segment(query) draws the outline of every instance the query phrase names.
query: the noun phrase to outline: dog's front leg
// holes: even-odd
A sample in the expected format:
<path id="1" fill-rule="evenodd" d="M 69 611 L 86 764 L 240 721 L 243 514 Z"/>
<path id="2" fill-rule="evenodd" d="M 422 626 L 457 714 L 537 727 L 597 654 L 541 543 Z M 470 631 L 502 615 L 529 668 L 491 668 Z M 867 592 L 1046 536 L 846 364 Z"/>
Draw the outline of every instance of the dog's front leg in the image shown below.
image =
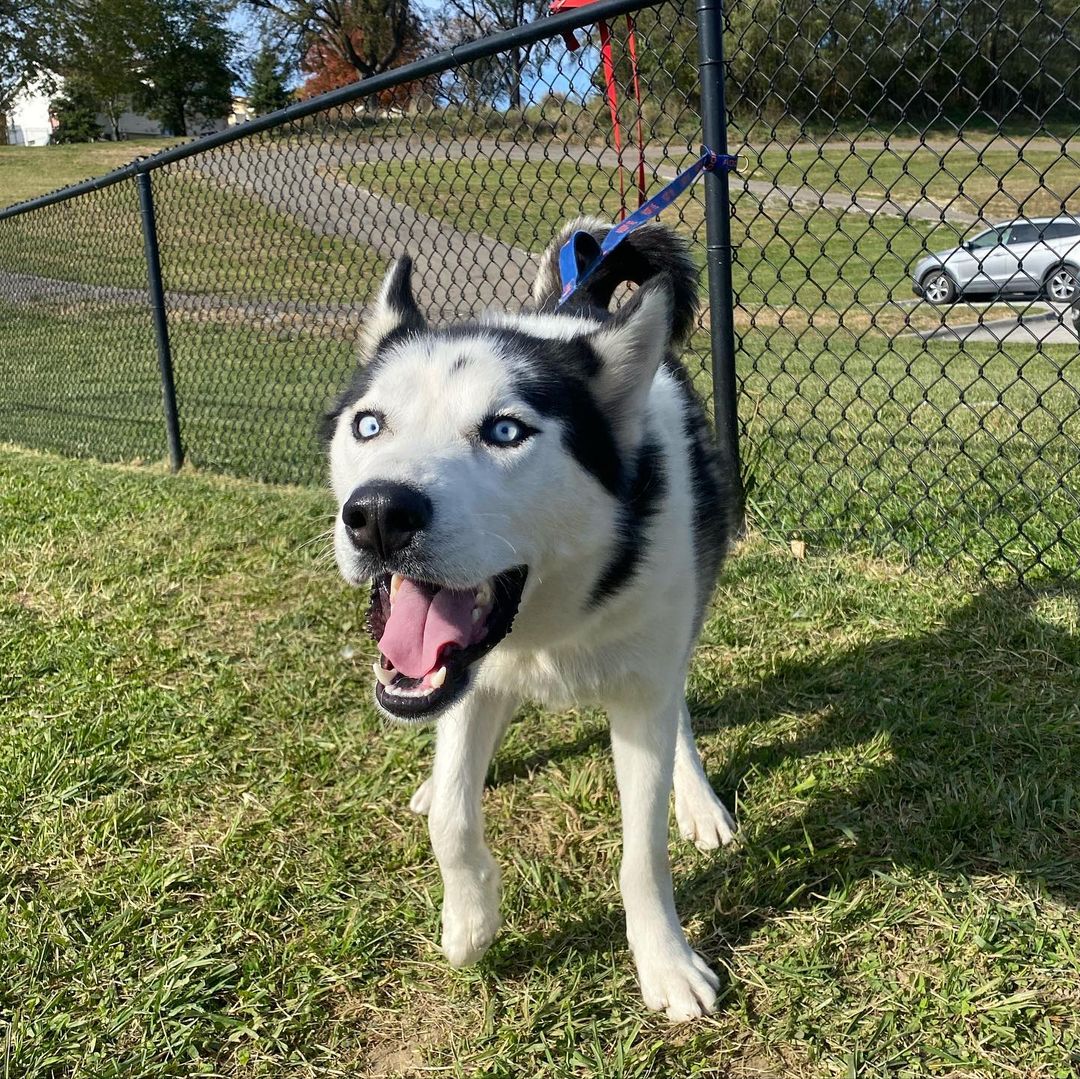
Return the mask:
<path id="1" fill-rule="evenodd" d="M 680 699 L 653 702 L 652 708 L 641 701 L 624 700 L 609 707 L 613 751 L 623 819 L 623 858 L 619 877 L 626 915 L 628 941 L 635 960 L 640 985 L 646 1005 L 653 1010 L 665 1010 L 669 1018 L 682 1022 L 712 1011 L 719 979 L 688 945 L 675 910 L 668 850 L 668 811 L 672 780 Z"/>
<path id="2" fill-rule="evenodd" d="M 514 706 L 511 700 L 475 690 L 438 721 L 434 764 L 430 784 L 429 832 L 444 884 L 442 916 L 442 949 L 451 966 L 460 967 L 476 962 L 488 948 L 500 924 L 500 871 L 484 842 L 482 800 L 485 776 L 500 734 Z"/>

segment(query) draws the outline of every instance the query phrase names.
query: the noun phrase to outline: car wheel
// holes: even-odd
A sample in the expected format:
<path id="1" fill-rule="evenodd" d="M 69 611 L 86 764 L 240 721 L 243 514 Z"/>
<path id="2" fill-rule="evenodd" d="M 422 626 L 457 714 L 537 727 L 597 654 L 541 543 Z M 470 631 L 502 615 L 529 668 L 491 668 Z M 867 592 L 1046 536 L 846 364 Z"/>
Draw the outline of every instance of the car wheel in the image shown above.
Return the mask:
<path id="1" fill-rule="evenodd" d="M 1071 303 L 1077 296 L 1077 278 L 1076 273 L 1072 268 L 1065 266 L 1059 266 L 1052 270 L 1045 282 L 1045 291 L 1048 299 L 1054 302 L 1063 303 Z"/>
<path id="2" fill-rule="evenodd" d="M 956 286 L 951 277 L 943 270 L 936 270 L 925 275 L 921 283 L 925 299 L 932 304 L 946 304 L 951 303 L 956 299 L 957 291 Z"/>

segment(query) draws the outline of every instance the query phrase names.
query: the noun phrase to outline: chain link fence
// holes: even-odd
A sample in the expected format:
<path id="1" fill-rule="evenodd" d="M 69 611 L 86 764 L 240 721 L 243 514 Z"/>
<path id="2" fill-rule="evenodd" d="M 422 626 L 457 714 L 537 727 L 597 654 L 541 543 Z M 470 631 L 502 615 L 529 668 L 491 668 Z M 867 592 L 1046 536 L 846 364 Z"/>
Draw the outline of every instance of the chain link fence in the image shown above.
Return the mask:
<path id="1" fill-rule="evenodd" d="M 993 574 L 1027 579 L 1076 574 L 1080 549 L 1080 365 L 1073 307 L 1080 253 L 1080 19 L 1074 5 L 973 0 L 907 5 L 854 2 L 778 6 L 758 0 L 737 0 L 726 9 L 727 90 L 732 146 L 744 155 L 745 168 L 731 180 L 743 465 L 750 478 L 749 510 L 762 530 L 827 546 L 864 542 L 936 565 L 973 564 Z"/>
<path id="2" fill-rule="evenodd" d="M 602 89 L 596 16 L 582 11 L 550 23 L 582 26 L 573 51 L 553 28 L 514 46 L 522 81 L 516 107 L 497 96 L 508 54 L 479 41 L 480 59 L 432 71 L 413 64 L 375 89 L 233 139 L 148 159 L 180 432 L 185 460 L 193 466 L 277 482 L 320 482 L 325 468 L 317 438 L 318 420 L 354 367 L 355 345 L 364 309 L 393 258 L 412 254 L 418 299 L 436 321 L 463 318 L 496 304 L 517 308 L 527 301 L 539 254 L 567 220 L 584 212 L 617 221 L 624 199 L 609 110 Z M 0 220 L 0 440 L 114 460 L 161 460 L 167 452 L 135 175 L 109 186 Z M 700 148 L 702 127 L 692 80 L 689 89 L 668 84 L 642 102 L 647 181 L 662 182 Z M 641 67 L 659 69 L 664 56 L 696 70 L 696 35 L 681 10 L 664 5 L 649 12 L 648 39 L 639 33 Z M 696 191 L 672 211 L 671 218 L 704 252 L 702 196 Z M 708 341 L 699 338 L 689 361 L 707 392 Z M 628 22 L 619 16 L 611 22 L 613 53 L 625 64 Z M 633 95 L 622 85 L 620 129 L 636 120 Z M 635 5 L 606 3 L 619 14 Z"/>
<path id="3" fill-rule="evenodd" d="M 724 9 L 725 105 L 704 126 L 721 129 L 742 167 L 730 179 L 732 294 L 718 294 L 734 319 L 741 457 L 751 526 L 782 541 L 800 537 L 814 546 L 856 545 L 925 561 L 1029 579 L 1075 573 L 1080 545 L 1078 342 L 1070 314 L 1076 271 L 1069 237 L 1048 234 L 1080 214 L 1080 18 L 1045 0 L 1023 7 L 989 0 L 904 7 L 864 1 L 779 6 L 764 0 L 735 0 Z M 197 467 L 277 482 L 318 482 L 323 478 L 316 420 L 354 363 L 353 349 L 365 304 L 391 259 L 413 255 L 419 298 L 435 319 L 465 317 L 491 304 L 524 303 L 538 254 L 566 219 L 588 212 L 613 221 L 632 206 L 640 118 L 646 183 L 654 190 L 699 155 L 703 112 L 718 111 L 702 91 L 696 11 L 686 2 L 644 6 L 610 0 L 544 22 L 516 37 L 505 34 L 297 107 L 269 126 L 257 125 L 159 155 L 121 172 L 109 186 L 83 185 L 67 198 L 0 216 L 0 440 L 112 460 L 161 461 L 168 453 L 137 173 L 150 176 L 179 425 L 186 460 Z M 724 262 L 723 237 L 706 236 L 706 186 L 693 187 L 664 217 L 691 239 L 702 264 Z M 706 398 L 729 359 L 704 318 L 686 360 Z M 618 86 L 622 168 L 605 94 L 597 22 L 606 15 Z M 625 13 L 635 19 L 641 107 L 635 102 Z M 504 87 L 509 62 L 517 77 L 513 106 Z M 578 48 L 571 50 L 561 31 L 575 25 Z"/>

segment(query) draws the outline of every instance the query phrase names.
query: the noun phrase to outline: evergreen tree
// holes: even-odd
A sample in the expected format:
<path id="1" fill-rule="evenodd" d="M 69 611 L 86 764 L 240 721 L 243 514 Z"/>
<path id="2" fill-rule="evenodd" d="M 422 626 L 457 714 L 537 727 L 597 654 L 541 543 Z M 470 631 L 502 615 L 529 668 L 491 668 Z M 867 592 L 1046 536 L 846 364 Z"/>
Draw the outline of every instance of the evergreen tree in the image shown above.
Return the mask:
<path id="1" fill-rule="evenodd" d="M 257 116 L 276 111 L 287 106 L 292 99 L 292 95 L 286 87 L 283 66 L 270 46 L 264 43 L 251 64 L 251 77 L 249 87 L 249 108 Z"/>
<path id="2" fill-rule="evenodd" d="M 72 78 L 65 83 L 62 95 L 50 101 L 50 113 L 57 123 L 50 140 L 53 144 L 92 142 L 101 136 L 101 130 L 96 120 L 99 109 L 99 103 L 90 86 L 83 80 Z"/>

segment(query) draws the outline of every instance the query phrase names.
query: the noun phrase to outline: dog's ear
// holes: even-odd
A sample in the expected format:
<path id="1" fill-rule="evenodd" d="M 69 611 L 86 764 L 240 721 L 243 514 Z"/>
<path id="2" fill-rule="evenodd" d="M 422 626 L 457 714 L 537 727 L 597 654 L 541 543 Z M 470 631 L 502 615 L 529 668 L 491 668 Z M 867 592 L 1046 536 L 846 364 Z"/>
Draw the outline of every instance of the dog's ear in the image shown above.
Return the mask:
<path id="1" fill-rule="evenodd" d="M 654 376 L 671 342 L 674 298 L 672 281 L 666 272 L 646 282 L 612 318 L 590 336 L 589 341 L 600 362 L 599 370 L 593 379 L 594 392 L 612 421 L 617 439 L 624 449 L 634 449 L 640 441 L 644 407 Z"/>
<path id="2" fill-rule="evenodd" d="M 423 330 L 427 323 L 414 298 L 412 290 L 412 259 L 406 256 L 396 260 L 390 268 L 380 288 L 378 296 L 365 321 L 362 339 L 362 351 L 364 358 L 370 358 L 383 340 L 395 333 Z"/>

